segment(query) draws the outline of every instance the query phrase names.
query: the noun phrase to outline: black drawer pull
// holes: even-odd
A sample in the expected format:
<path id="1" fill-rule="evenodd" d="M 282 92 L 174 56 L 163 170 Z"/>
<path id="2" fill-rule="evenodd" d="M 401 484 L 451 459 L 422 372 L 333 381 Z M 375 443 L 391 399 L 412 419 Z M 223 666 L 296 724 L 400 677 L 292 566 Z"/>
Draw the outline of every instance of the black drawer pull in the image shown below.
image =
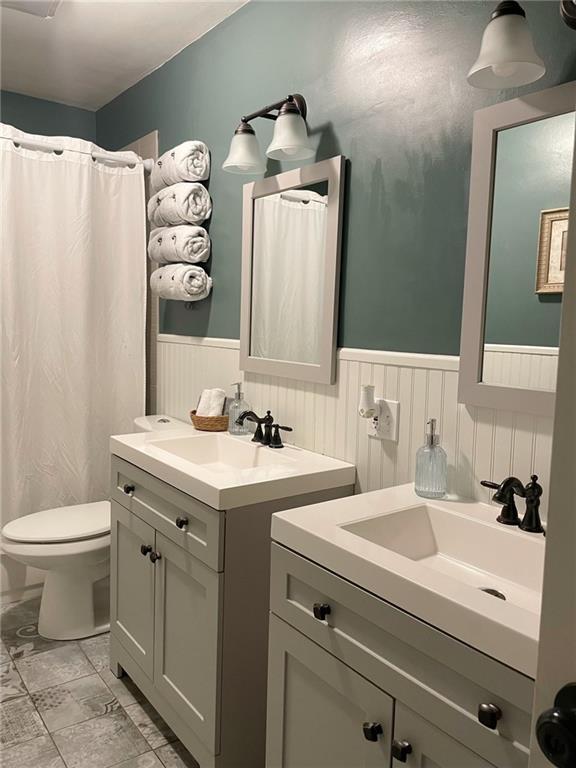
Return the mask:
<path id="1" fill-rule="evenodd" d="M 497 705 L 490 703 L 484 703 L 479 705 L 478 712 L 478 719 L 481 724 L 490 729 L 495 730 L 497 727 L 498 722 L 502 717 L 502 711 Z"/>
<path id="2" fill-rule="evenodd" d="M 150 559 L 153 564 L 157 562 L 157 561 L 161 559 L 161 554 L 157 552 L 151 552 L 149 556 Z"/>
<path id="3" fill-rule="evenodd" d="M 392 755 L 397 761 L 405 763 L 407 760 L 408 755 L 412 753 L 412 747 L 410 743 L 404 740 L 398 740 L 394 739 L 392 743 Z"/>
<path id="4" fill-rule="evenodd" d="M 128 484 L 124 484 L 123 488 L 123 492 L 127 495 L 133 495 L 133 494 L 135 490 L 135 486 L 132 484 L 126 483 Z"/>
<path id="5" fill-rule="evenodd" d="M 327 615 L 331 614 L 331 608 L 329 604 L 325 603 L 314 603 L 313 608 L 313 612 L 314 616 L 317 620 L 324 621 Z"/>
<path id="6" fill-rule="evenodd" d="M 383 735 L 383 729 L 381 723 L 371 722 L 363 722 L 363 732 L 364 736 L 367 741 L 376 742 L 379 736 Z"/>
<path id="7" fill-rule="evenodd" d="M 147 556 L 152 550 L 152 546 L 150 545 L 142 544 L 140 548 L 140 551 L 143 556 Z"/>
<path id="8" fill-rule="evenodd" d="M 175 523 L 178 528 L 182 530 L 184 527 L 188 526 L 188 518 L 177 517 Z"/>

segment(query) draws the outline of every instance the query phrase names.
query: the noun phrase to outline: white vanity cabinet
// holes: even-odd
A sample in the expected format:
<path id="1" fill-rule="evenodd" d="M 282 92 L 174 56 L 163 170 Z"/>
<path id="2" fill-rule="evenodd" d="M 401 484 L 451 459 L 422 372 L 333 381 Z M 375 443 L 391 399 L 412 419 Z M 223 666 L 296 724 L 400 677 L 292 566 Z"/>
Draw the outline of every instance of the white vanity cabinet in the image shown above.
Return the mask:
<path id="1" fill-rule="evenodd" d="M 216 510 L 119 457 L 112 456 L 111 629 L 111 669 L 118 676 L 126 671 L 203 768 L 257 768 L 264 765 L 270 550 L 270 520 L 272 512 L 352 494 L 351 485 L 225 510 Z"/>
<path id="2" fill-rule="evenodd" d="M 359 768 L 406 763 L 414 768 L 525 768 L 528 761 L 533 680 L 477 651 L 275 542 L 272 546 L 271 597 L 271 622 L 269 655 L 267 768 Z M 502 714 L 493 729 L 479 721 L 479 706 L 494 704 Z M 375 742 L 364 737 L 365 722 L 382 726 Z"/>

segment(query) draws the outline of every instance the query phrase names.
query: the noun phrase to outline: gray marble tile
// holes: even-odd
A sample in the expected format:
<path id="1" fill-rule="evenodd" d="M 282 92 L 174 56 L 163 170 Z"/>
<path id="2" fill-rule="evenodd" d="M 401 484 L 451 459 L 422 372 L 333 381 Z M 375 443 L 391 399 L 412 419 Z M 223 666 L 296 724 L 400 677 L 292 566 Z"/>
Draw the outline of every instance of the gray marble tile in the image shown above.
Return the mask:
<path id="1" fill-rule="evenodd" d="M 40 716 L 35 709 L 31 700 L 28 696 L 23 696 L 1 704 L 0 713 L 0 745 L 9 746 L 24 742 L 47 733 Z"/>
<path id="2" fill-rule="evenodd" d="M 108 667 L 99 672 L 100 676 L 112 692 L 119 702 L 121 706 L 126 707 L 137 702 L 141 702 L 145 700 L 144 695 L 126 673 L 122 678 L 116 678 Z"/>
<path id="3" fill-rule="evenodd" d="M 176 736 L 154 708 L 149 702 L 146 701 L 125 707 L 127 713 L 134 723 L 153 749 L 176 740 Z"/>
<path id="4" fill-rule="evenodd" d="M 36 620 L 32 622 L 12 627 L 2 625 L 1 634 L 2 639 L 11 657 L 15 660 L 56 648 L 66 644 L 61 641 L 50 640 L 40 636 L 38 632 Z"/>
<path id="5" fill-rule="evenodd" d="M 0 606 L 0 619 L 3 630 L 10 628 L 20 627 L 28 624 L 37 623 L 41 598 L 39 596 L 32 599 L 6 604 Z"/>
<path id="6" fill-rule="evenodd" d="M 27 692 L 20 676 L 13 662 L 11 662 L 0 665 L 0 702 L 8 701 L 17 697 L 25 695 Z"/>
<path id="7" fill-rule="evenodd" d="M 120 763 L 114 766 L 114 768 L 163 768 L 163 766 L 159 759 L 154 752 L 151 751 L 144 754 Z"/>
<path id="8" fill-rule="evenodd" d="M 52 732 L 77 723 L 118 710 L 120 706 L 113 694 L 98 675 L 93 675 L 77 679 L 61 685 L 47 688 L 32 694 L 32 700 L 40 714 L 48 730 Z"/>
<path id="9" fill-rule="evenodd" d="M 0 664 L 4 664 L 10 662 L 11 658 L 7 648 L 3 641 L 0 639 Z"/>
<path id="10" fill-rule="evenodd" d="M 81 648 L 98 672 L 109 667 L 109 652 L 110 640 L 109 633 L 105 633 L 79 642 Z"/>
<path id="11" fill-rule="evenodd" d="M 17 668 L 27 688 L 31 693 L 49 687 L 68 682 L 77 678 L 89 675 L 94 673 L 94 668 L 76 643 L 69 643 L 65 646 L 15 661 Z"/>
<path id="12" fill-rule="evenodd" d="M 165 768 L 200 768 L 199 765 L 185 748 L 182 743 L 178 741 L 164 746 L 156 750 L 156 753 Z"/>
<path id="13" fill-rule="evenodd" d="M 2 751 L 1 764 L 3 768 L 66 768 L 66 767 L 54 744 L 49 736 L 40 736 L 21 744 L 7 748 Z"/>
<path id="14" fill-rule="evenodd" d="M 136 727 L 123 711 L 119 711 L 114 713 L 95 718 L 63 729 L 54 733 L 53 738 L 68 768 L 107 768 L 149 751 L 149 746 Z"/>

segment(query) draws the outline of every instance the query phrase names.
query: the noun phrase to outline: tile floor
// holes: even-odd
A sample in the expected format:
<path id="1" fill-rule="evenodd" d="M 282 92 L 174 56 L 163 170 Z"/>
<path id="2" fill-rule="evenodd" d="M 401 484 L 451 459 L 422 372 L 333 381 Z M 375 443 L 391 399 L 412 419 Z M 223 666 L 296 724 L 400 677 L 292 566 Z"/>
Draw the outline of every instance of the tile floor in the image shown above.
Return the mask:
<path id="1" fill-rule="evenodd" d="M 4 768 L 158 768 L 199 768 L 169 728 L 128 677 L 114 678 L 108 667 L 108 634 L 76 642 L 51 641 L 40 637 L 37 632 L 39 598 L 0 606 L 0 765 Z"/>

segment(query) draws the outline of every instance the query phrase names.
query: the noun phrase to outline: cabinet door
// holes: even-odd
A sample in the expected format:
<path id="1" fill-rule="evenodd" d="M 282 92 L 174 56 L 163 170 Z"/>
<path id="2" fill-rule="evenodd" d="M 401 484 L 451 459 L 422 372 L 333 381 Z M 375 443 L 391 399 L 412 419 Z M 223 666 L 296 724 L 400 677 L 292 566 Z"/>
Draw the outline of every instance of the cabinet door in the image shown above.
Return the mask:
<path id="1" fill-rule="evenodd" d="M 390 765 L 390 755 L 393 719 L 393 699 L 280 619 L 271 614 L 268 680 L 267 746 L 266 768 L 382 768 Z M 367 739 L 364 733 L 364 723 L 376 725 L 373 741 Z"/>
<path id="2" fill-rule="evenodd" d="M 111 558 L 111 631 L 147 675 L 153 678 L 155 569 L 148 556 L 142 555 L 141 546 L 155 548 L 155 530 L 117 502 L 112 501 Z"/>
<path id="3" fill-rule="evenodd" d="M 396 702 L 394 730 L 394 737 L 393 754 L 400 755 L 402 744 L 410 746 L 403 751 L 407 753 L 404 759 L 393 759 L 393 768 L 399 768 L 403 761 L 410 768 L 495 768 L 492 764 L 486 761 L 474 752 L 400 703 Z"/>
<path id="4" fill-rule="evenodd" d="M 221 610 L 221 582 L 222 576 L 161 534 L 156 532 L 156 550 L 162 556 L 156 563 L 156 609 L 154 681 L 157 689 L 196 733 L 212 754 L 219 754 L 220 648 L 219 617 Z"/>

